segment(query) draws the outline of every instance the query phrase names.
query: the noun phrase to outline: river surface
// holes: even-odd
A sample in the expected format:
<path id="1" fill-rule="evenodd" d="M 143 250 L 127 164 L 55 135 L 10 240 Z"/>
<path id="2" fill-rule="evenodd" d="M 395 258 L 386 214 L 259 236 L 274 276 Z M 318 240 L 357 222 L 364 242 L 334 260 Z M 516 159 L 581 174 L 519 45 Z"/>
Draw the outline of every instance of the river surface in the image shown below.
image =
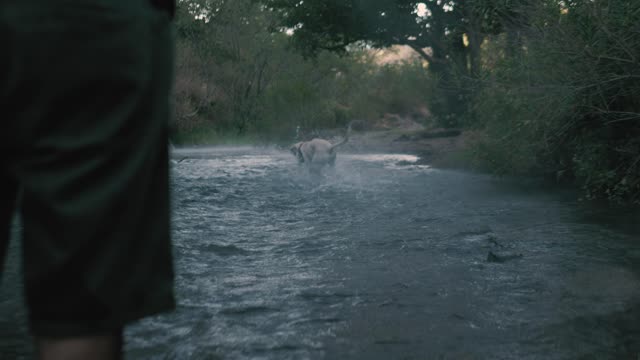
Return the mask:
<path id="1" fill-rule="evenodd" d="M 418 159 L 408 155 L 380 154 L 340 154 L 335 170 L 315 179 L 288 154 L 277 150 L 246 148 L 177 149 L 173 166 L 173 225 L 178 305 L 176 312 L 144 320 L 127 329 L 127 359 L 637 359 L 640 355 L 640 213 L 580 204 L 574 193 L 546 190 L 532 181 L 496 179 L 488 176 L 434 169 L 413 163 Z M 31 352 L 25 329 L 15 240 L 0 294 L 0 359 L 28 359 Z"/>

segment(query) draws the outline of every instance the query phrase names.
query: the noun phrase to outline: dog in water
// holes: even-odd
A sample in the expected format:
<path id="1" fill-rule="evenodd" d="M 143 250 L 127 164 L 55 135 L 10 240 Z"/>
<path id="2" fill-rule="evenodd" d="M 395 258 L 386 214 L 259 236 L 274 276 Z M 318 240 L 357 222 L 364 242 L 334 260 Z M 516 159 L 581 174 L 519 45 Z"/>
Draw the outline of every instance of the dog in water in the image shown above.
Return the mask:
<path id="1" fill-rule="evenodd" d="M 302 164 L 307 166 L 311 172 L 319 173 L 325 165 L 334 166 L 335 164 L 337 153 L 337 148 L 348 141 L 348 132 L 346 137 L 339 143 L 333 144 L 326 140 L 318 138 L 308 141 L 299 142 L 292 145 L 290 148 L 291 153 L 295 156 L 299 164 Z"/>

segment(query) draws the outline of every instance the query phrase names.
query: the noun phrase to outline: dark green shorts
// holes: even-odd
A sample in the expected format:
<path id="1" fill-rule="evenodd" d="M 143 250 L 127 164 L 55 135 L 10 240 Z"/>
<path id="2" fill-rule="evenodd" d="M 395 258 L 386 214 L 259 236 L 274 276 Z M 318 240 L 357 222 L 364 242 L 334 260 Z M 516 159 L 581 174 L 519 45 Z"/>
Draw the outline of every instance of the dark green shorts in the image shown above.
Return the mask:
<path id="1" fill-rule="evenodd" d="M 170 87 L 172 82 L 173 48 L 169 16 L 166 12 L 152 6 L 149 0 L 9 0 L 0 3 L 0 264 L 5 257 L 12 214 L 19 210 L 23 226 L 23 256 L 26 296 L 32 330 L 36 336 L 81 336 L 111 332 L 134 320 L 174 308 L 173 274 L 169 228 L 169 193 L 167 135 Z"/>

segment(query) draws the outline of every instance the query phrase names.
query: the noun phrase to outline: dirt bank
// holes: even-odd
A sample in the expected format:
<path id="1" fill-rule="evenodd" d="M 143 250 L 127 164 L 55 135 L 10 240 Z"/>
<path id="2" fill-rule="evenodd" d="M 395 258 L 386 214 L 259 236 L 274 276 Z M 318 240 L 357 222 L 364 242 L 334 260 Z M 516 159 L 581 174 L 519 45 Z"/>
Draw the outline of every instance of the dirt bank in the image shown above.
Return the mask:
<path id="1" fill-rule="evenodd" d="M 361 132 L 352 132 L 348 143 L 344 145 L 344 151 L 353 152 L 386 152 L 414 154 L 420 156 L 420 162 L 438 167 L 459 167 L 468 168 L 471 157 L 469 149 L 471 143 L 478 135 L 471 132 L 454 129 L 408 130 L 396 130 L 388 130 Z"/>

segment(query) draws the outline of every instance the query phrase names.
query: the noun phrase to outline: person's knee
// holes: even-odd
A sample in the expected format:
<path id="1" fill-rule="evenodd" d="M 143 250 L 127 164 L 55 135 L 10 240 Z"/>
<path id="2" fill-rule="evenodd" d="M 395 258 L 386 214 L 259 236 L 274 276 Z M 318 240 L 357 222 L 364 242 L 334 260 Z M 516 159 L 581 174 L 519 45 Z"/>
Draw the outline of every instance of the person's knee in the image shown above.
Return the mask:
<path id="1" fill-rule="evenodd" d="M 103 360 L 119 360 L 123 359 L 123 349 L 122 330 L 118 330 L 112 334 L 82 337 L 60 338 L 37 338 L 36 341 L 38 360 L 82 360 L 86 359 Z"/>

